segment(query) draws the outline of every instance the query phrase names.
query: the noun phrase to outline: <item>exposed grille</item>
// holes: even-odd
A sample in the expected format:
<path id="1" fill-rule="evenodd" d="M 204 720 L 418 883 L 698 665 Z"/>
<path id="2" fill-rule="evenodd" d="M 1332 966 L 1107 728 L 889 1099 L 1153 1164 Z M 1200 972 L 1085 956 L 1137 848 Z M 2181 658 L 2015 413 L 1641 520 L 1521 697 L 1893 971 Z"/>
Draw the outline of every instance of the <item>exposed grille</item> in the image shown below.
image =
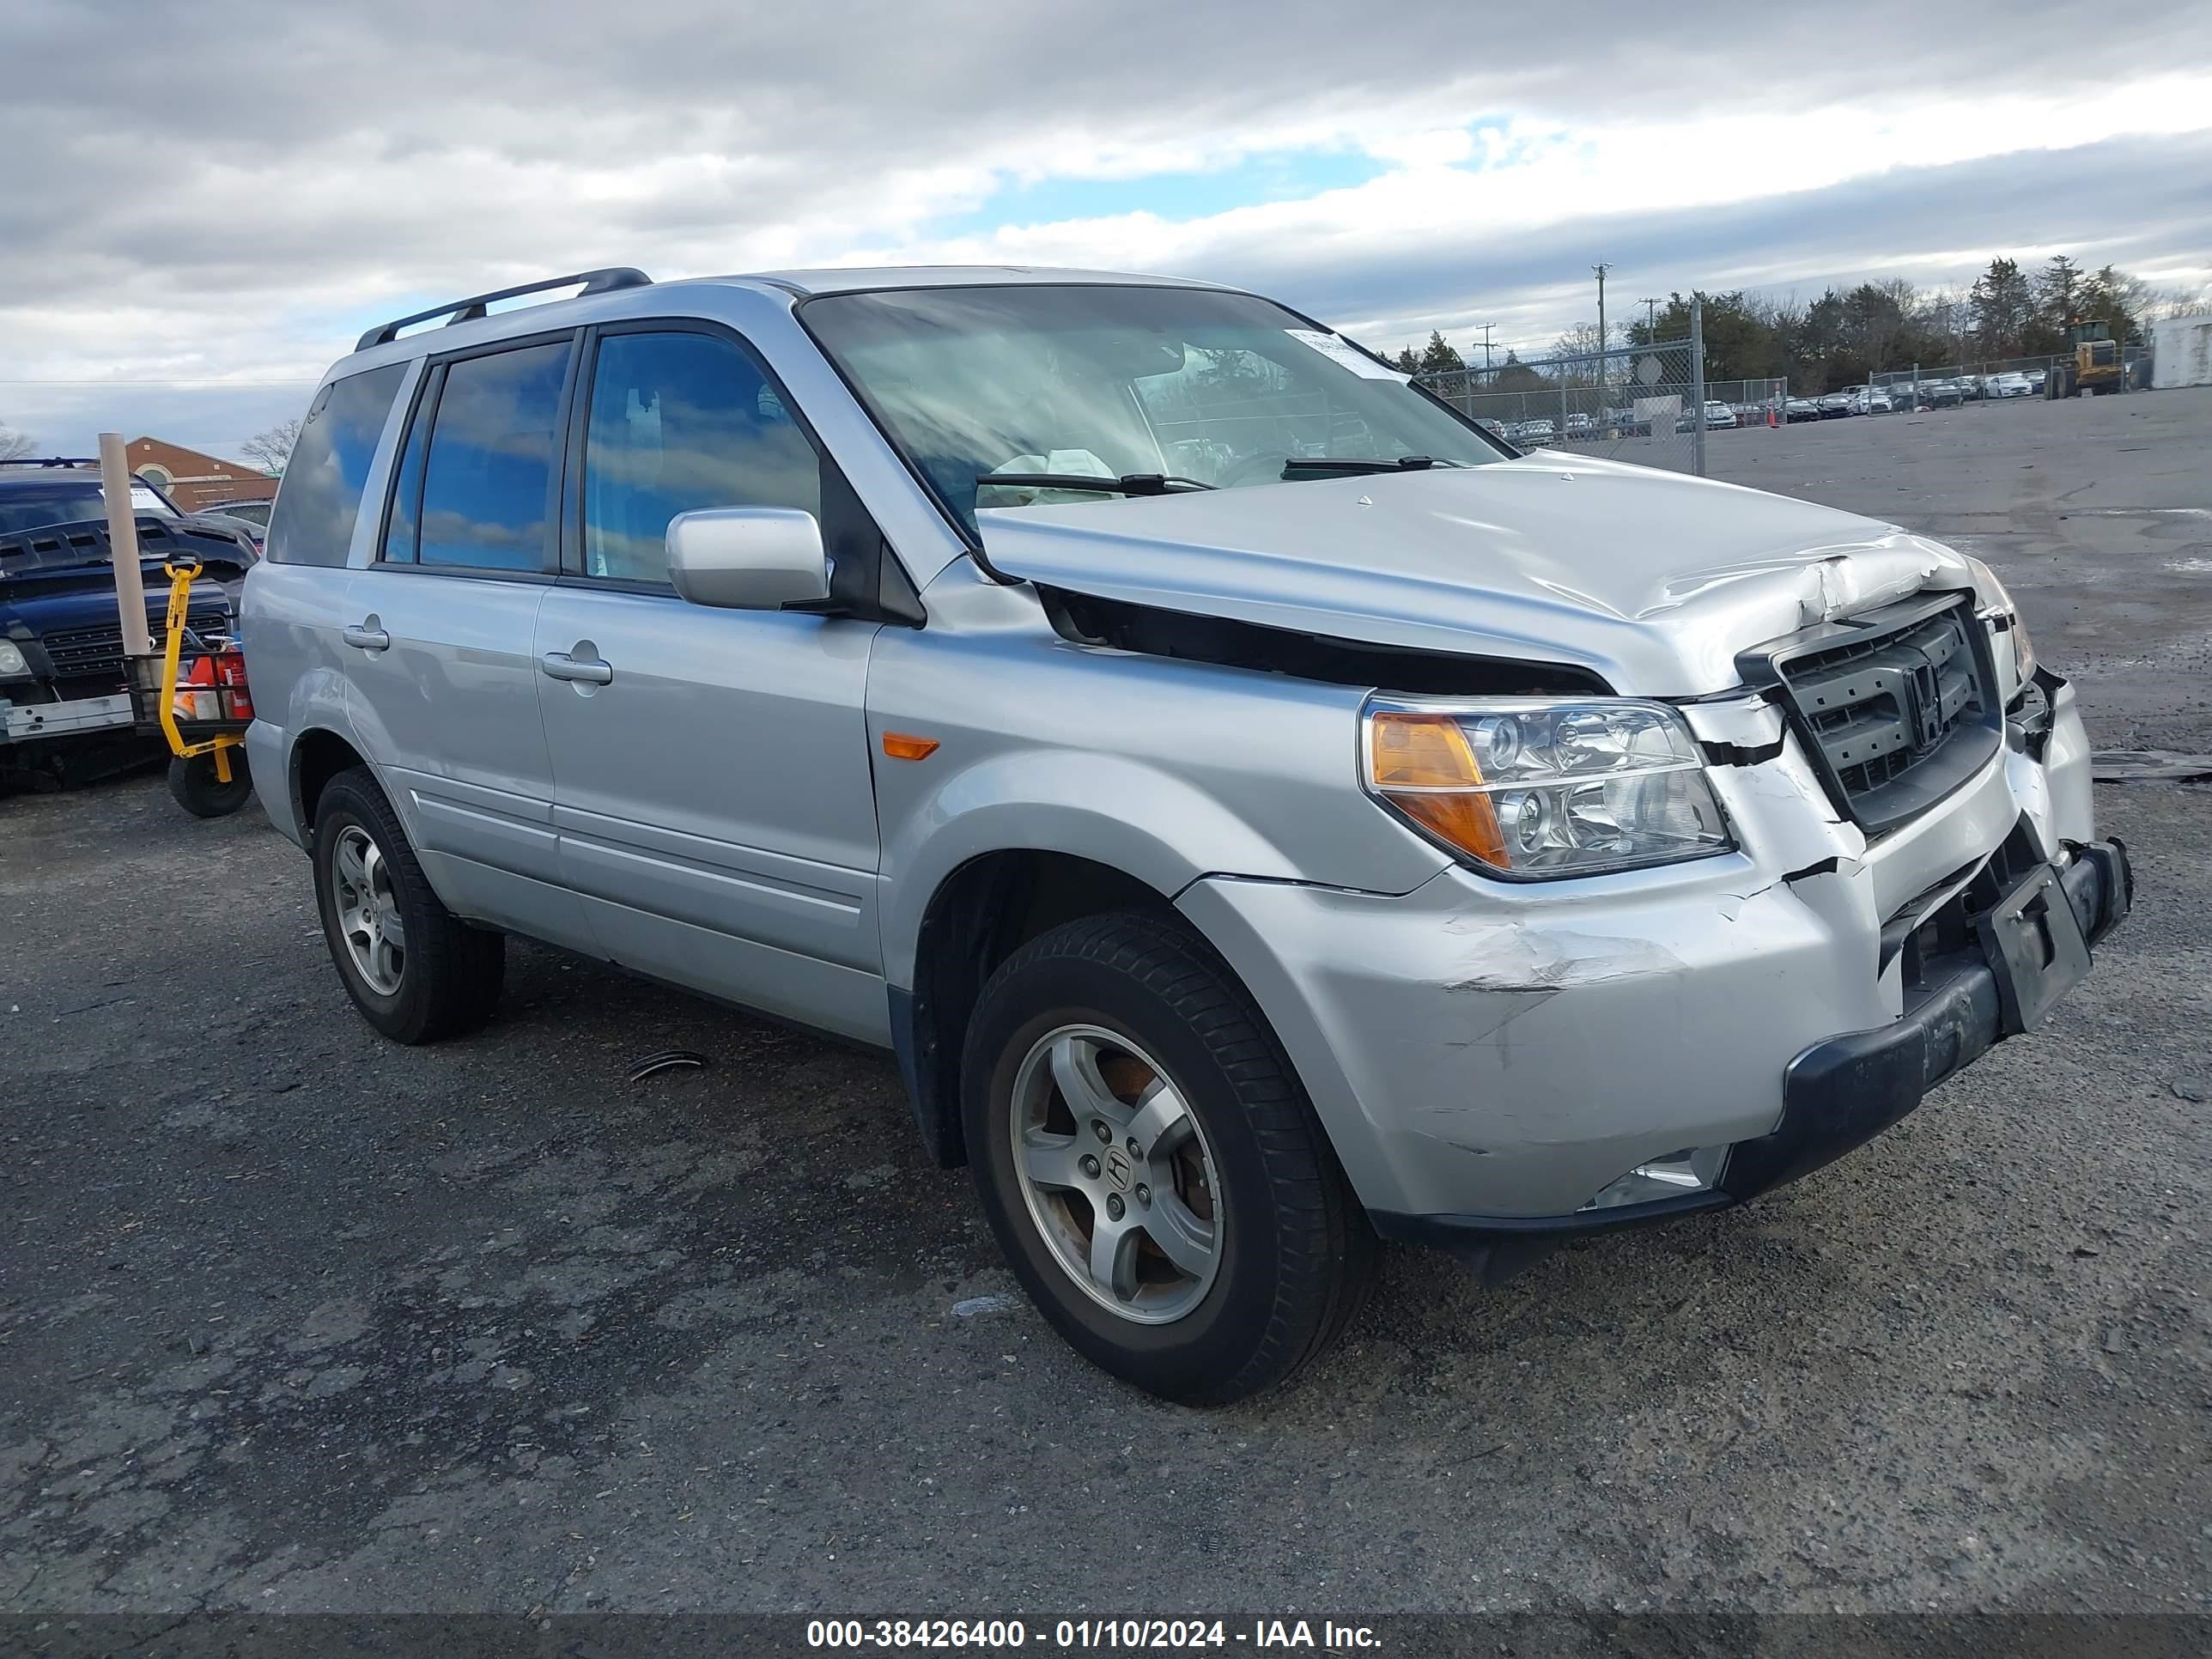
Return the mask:
<path id="1" fill-rule="evenodd" d="M 1887 828 L 1933 805 L 1988 759 L 2000 740 L 2002 719 L 1986 651 L 1967 598 L 1952 601 L 1908 601 L 1845 623 L 1824 627 L 1798 648 L 1785 641 L 1767 654 L 1806 738 L 1843 805 L 1869 830 Z"/>
<path id="2" fill-rule="evenodd" d="M 124 647 L 119 623 L 113 626 L 50 631 L 40 638 L 52 664 L 57 679 L 112 679 L 119 684 L 125 678 Z M 199 634 L 227 631 L 228 614 L 220 609 L 188 613 L 188 626 Z M 149 619 L 153 647 L 158 652 L 163 646 L 167 632 L 159 619 Z"/>

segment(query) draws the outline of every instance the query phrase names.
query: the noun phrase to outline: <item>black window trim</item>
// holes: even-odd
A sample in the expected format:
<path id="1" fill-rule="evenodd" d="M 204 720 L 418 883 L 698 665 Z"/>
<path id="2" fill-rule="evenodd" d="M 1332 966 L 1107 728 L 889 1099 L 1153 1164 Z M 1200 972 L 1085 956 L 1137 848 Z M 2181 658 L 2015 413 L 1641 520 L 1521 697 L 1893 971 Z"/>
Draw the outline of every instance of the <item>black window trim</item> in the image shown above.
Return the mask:
<path id="1" fill-rule="evenodd" d="M 375 557 L 363 568 L 465 580 L 550 585 L 559 580 L 562 537 L 558 520 L 566 449 L 584 343 L 581 327 L 533 331 L 428 356 L 395 454 L 375 543 Z M 569 349 L 555 413 L 553 451 L 549 466 L 546 540 L 535 571 L 450 564 L 428 565 L 420 561 L 421 507 L 427 480 L 430 444 L 435 441 L 435 416 L 445 389 L 446 370 L 455 363 L 546 344 L 567 344 Z M 383 556 L 408 449 L 418 421 L 428 420 L 422 477 L 416 480 L 413 516 L 417 556 L 412 562 L 387 562 Z"/>
<path id="2" fill-rule="evenodd" d="M 836 558 L 839 574 L 836 615 L 921 627 L 923 618 L 917 599 L 887 605 L 880 601 L 886 590 L 886 561 L 897 570 L 888 584 L 892 591 L 909 597 L 917 591 L 890 543 L 847 478 L 835 453 L 768 358 L 739 329 L 716 319 L 657 315 L 625 318 L 583 326 L 562 459 L 557 583 L 599 591 L 634 592 L 681 600 L 666 580 L 593 576 L 585 570 L 582 550 L 583 471 L 599 345 L 609 336 L 632 334 L 695 334 L 730 344 L 761 374 L 813 452 L 819 469 L 820 519 L 824 544 Z"/>
<path id="3" fill-rule="evenodd" d="M 425 362 L 399 431 L 373 554 L 368 568 L 374 568 L 390 564 L 412 570 L 419 568 L 420 519 L 422 492 L 422 476 L 416 477 L 410 510 L 415 555 L 404 562 L 386 559 L 400 489 L 405 481 L 408 465 L 418 433 L 422 437 L 426 474 L 428 421 L 442 388 L 443 364 Z"/>

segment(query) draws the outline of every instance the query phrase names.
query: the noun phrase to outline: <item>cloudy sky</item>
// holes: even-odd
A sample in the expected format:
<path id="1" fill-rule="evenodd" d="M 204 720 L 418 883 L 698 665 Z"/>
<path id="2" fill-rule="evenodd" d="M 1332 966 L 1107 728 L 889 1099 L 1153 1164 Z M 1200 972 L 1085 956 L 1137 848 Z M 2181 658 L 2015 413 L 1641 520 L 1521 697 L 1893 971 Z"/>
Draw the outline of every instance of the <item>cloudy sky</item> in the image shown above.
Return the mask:
<path id="1" fill-rule="evenodd" d="M 1534 349 L 1596 313 L 1590 264 L 1608 260 L 1611 320 L 1674 289 L 1753 287 L 1806 296 L 1863 275 L 1964 283 L 1995 252 L 2121 264 L 2160 287 L 2212 294 L 2212 5 L 1974 0 L 1468 5 L 1462 0 L 1401 0 L 1379 11 L 1300 0 L 655 0 L 652 5 L 81 0 L 4 0 L 0 30 L 0 422 L 77 453 L 105 427 L 222 451 L 302 405 L 311 383 L 368 323 L 464 294 L 599 264 L 636 264 L 661 276 L 808 264 L 955 260 L 1098 265 L 1203 276 L 1259 288 L 1386 349 L 1442 329 L 1462 349 L 1481 336 Z"/>

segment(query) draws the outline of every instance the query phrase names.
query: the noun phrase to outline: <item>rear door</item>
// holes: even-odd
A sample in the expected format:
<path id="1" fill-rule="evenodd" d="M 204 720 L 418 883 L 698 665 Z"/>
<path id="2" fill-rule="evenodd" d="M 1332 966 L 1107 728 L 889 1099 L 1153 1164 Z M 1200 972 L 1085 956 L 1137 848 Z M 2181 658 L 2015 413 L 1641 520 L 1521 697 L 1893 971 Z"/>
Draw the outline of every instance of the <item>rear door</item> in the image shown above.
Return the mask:
<path id="1" fill-rule="evenodd" d="M 563 888 L 551 816 L 551 771 L 537 699 L 533 629 L 557 565 L 556 465 L 576 342 L 566 332 L 433 361 L 419 392 L 394 477 L 378 558 L 354 576 L 343 630 L 356 727 L 400 810 L 431 884 L 456 913 L 579 948 L 591 944 L 577 900 Z"/>
<path id="2" fill-rule="evenodd" d="M 732 333 L 665 320 L 598 331 L 576 396 L 568 567 L 538 613 L 538 692 L 552 763 L 554 813 L 567 880 L 582 895 L 602 952 L 623 964 L 757 1008 L 880 1042 L 888 1036 L 873 892 L 878 849 L 863 701 L 872 622 L 793 612 L 715 610 L 685 603 L 667 582 L 664 535 L 677 513 L 714 507 L 775 506 L 824 514 L 825 458 L 758 358 Z"/>

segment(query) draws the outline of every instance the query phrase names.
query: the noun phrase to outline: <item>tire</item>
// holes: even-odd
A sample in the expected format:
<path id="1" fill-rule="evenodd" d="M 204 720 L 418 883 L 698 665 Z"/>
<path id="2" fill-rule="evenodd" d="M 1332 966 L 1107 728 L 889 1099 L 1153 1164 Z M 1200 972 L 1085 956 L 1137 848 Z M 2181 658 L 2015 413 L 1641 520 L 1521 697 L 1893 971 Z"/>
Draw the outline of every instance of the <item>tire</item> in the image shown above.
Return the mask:
<path id="1" fill-rule="evenodd" d="M 242 749 L 233 749 L 228 757 L 232 777 L 227 784 L 218 778 L 212 753 L 171 757 L 167 772 L 167 787 L 174 800 L 193 817 L 213 819 L 239 811 L 251 797 L 252 787 Z"/>
<path id="2" fill-rule="evenodd" d="M 1223 1405 L 1279 1384 L 1329 1345 L 1358 1310 L 1372 1281 L 1377 1245 L 1297 1078 L 1251 997 L 1201 940 L 1169 920 L 1125 912 L 1072 921 L 1024 945 L 991 975 L 970 1020 L 962 1069 L 964 1127 L 982 1205 L 1009 1262 L 1043 1316 L 1076 1350 L 1107 1371 L 1157 1395 L 1190 1405 Z M 1085 1268 L 1097 1255 L 1099 1223 L 1107 1212 L 1117 1235 L 1134 1243 L 1111 1255 L 1107 1283 Z M 1186 1114 L 1151 1140 L 1151 1133 L 1177 1097 Z M 1085 1131 L 1111 1121 L 1109 1141 Z"/>
<path id="3" fill-rule="evenodd" d="M 505 937 L 469 927 L 447 910 L 425 878 L 396 813 L 366 768 L 341 771 L 325 787 L 318 803 L 312 848 L 316 892 L 325 940 L 342 981 L 365 1020 L 385 1036 L 411 1046 L 459 1036 L 482 1027 L 495 1010 L 503 982 Z M 359 902 L 364 892 L 375 902 Z"/>

